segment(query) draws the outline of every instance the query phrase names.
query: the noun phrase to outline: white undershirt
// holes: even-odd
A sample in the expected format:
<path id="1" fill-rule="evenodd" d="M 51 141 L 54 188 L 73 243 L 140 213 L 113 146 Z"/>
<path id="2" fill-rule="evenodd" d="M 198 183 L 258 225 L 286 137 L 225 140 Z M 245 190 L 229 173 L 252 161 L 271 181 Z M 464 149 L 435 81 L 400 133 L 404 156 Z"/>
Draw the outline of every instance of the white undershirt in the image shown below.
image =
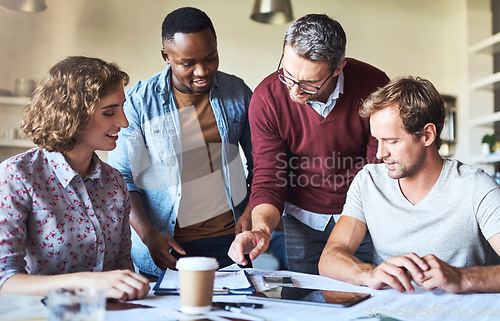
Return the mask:
<path id="1" fill-rule="evenodd" d="M 341 213 L 335 214 L 314 213 L 301 208 L 289 202 L 285 202 L 285 207 L 284 214 L 291 215 L 307 226 L 319 231 L 324 231 L 332 217 L 332 215 L 337 223 Z M 308 102 L 308 105 L 320 115 L 325 118 L 334 108 L 339 97 L 344 91 L 344 75 L 342 70 L 338 76 L 336 87 L 325 103 L 315 100 Z"/>

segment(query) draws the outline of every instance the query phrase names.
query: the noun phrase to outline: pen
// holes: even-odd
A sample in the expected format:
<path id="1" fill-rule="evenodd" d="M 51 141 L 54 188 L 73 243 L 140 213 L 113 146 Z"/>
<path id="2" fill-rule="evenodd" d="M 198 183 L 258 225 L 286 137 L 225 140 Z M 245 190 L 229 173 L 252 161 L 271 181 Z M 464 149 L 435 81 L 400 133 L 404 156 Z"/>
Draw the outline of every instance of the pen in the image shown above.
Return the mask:
<path id="1" fill-rule="evenodd" d="M 228 305 L 227 304 L 224 308 L 224 310 L 234 313 L 238 313 L 244 315 L 246 319 L 250 319 L 256 321 L 265 321 L 265 319 L 263 318 L 258 317 L 251 314 L 249 314 L 245 312 L 240 308 Z"/>
<path id="2" fill-rule="evenodd" d="M 214 295 L 223 294 L 228 294 L 230 293 L 230 289 L 228 288 L 223 288 L 221 289 L 214 289 L 213 292 Z"/>
<path id="3" fill-rule="evenodd" d="M 241 313 L 243 313 L 242 309 L 240 308 L 230 306 L 226 306 L 225 305 L 224 310 L 232 312 Z"/>
<path id="4" fill-rule="evenodd" d="M 241 307 L 247 308 L 258 309 L 263 308 L 263 304 L 246 302 L 214 302 L 213 305 L 214 307 L 222 309 L 226 309 L 226 307 L 228 307 L 243 308 Z"/>

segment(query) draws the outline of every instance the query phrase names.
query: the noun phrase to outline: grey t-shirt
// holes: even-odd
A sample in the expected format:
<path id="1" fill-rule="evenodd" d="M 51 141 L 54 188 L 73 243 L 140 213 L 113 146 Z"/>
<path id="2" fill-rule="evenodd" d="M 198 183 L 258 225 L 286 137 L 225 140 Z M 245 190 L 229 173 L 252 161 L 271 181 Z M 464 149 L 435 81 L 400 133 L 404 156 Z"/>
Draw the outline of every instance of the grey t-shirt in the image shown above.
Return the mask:
<path id="1" fill-rule="evenodd" d="M 374 248 L 374 263 L 378 265 L 390 257 L 413 252 L 422 257 L 430 253 L 456 267 L 463 267 L 483 265 L 487 262 L 490 246 L 486 240 L 500 232 L 500 188 L 496 182 L 482 170 L 455 160 L 446 159 L 444 162 L 441 174 L 434 186 L 425 198 L 415 205 L 411 204 L 402 194 L 397 180 L 389 177 L 385 164 L 367 164 L 356 176 L 347 194 L 347 199 L 342 214 L 356 218 L 365 223 L 372 237 Z"/>

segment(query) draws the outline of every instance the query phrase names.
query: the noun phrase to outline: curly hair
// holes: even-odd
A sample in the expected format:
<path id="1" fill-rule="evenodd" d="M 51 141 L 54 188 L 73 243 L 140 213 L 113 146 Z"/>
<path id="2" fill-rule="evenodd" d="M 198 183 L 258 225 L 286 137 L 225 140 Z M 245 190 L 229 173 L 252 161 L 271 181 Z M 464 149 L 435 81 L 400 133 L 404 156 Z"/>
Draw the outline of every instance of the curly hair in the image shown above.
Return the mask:
<path id="1" fill-rule="evenodd" d="M 206 13 L 196 8 L 190 7 L 182 7 L 173 11 L 166 16 L 162 24 L 162 38 L 163 42 L 170 42 L 173 40 L 175 33 L 181 33 L 186 34 L 199 32 L 207 28 L 209 28 L 212 32 L 215 38 L 216 36 L 215 30 L 210 18 L 206 14 Z"/>
<path id="2" fill-rule="evenodd" d="M 395 79 L 383 87 L 372 93 L 363 103 L 360 109 L 360 115 L 368 118 L 371 114 L 389 107 L 396 106 L 399 110 L 399 114 L 407 131 L 417 139 L 423 135 L 422 129 L 429 123 L 433 123 L 436 127 L 436 143 L 438 150 L 442 143 L 440 135 L 444 125 L 445 115 L 445 108 L 443 99 L 437 90 L 430 81 L 419 77 L 416 78 L 409 76 Z"/>
<path id="3" fill-rule="evenodd" d="M 24 109 L 21 127 L 26 135 L 38 146 L 47 150 L 64 153 L 70 151 L 80 140 L 83 134 L 88 127 L 96 106 L 101 99 L 129 83 L 129 76 L 116 65 L 97 58 L 78 56 L 72 56 L 64 59 L 54 65 L 38 84 L 32 95 L 30 102 Z"/>

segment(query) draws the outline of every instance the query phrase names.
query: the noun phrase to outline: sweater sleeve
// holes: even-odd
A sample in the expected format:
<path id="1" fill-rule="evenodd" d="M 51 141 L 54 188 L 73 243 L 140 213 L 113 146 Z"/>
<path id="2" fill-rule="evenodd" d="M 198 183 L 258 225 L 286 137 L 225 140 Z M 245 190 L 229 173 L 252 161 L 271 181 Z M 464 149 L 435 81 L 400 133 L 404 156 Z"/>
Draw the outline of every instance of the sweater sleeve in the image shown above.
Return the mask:
<path id="1" fill-rule="evenodd" d="M 367 151 L 367 159 L 368 163 L 379 163 L 382 161 L 378 159 L 377 160 L 376 153 L 377 155 L 378 144 L 377 140 L 370 134 L 368 138 Z"/>
<path id="2" fill-rule="evenodd" d="M 252 152 L 254 164 L 251 200 L 251 207 L 252 209 L 261 204 L 270 204 L 274 206 L 282 213 L 284 209 L 284 203 L 287 196 L 287 161 L 286 146 L 279 132 L 277 117 L 276 103 L 265 87 L 255 91 L 250 103 L 249 112 L 249 118 L 252 140 Z"/>
<path id="3" fill-rule="evenodd" d="M 362 95 L 363 99 L 367 97 L 372 93 L 378 89 L 386 85 L 391 79 L 382 71 L 370 65 L 360 62 L 363 64 L 364 68 L 370 71 L 370 81 L 366 81 L 360 74 L 357 78 L 359 79 L 360 85 L 362 84 L 367 87 Z M 378 143 L 376 139 L 371 135 L 371 128 L 368 138 L 366 153 L 368 163 L 380 163 L 382 160 L 378 160 L 376 156 L 378 147 Z M 368 128 L 370 128 L 369 119 L 368 117 L 366 120 Z M 354 59 L 349 59 L 352 61 Z"/>

